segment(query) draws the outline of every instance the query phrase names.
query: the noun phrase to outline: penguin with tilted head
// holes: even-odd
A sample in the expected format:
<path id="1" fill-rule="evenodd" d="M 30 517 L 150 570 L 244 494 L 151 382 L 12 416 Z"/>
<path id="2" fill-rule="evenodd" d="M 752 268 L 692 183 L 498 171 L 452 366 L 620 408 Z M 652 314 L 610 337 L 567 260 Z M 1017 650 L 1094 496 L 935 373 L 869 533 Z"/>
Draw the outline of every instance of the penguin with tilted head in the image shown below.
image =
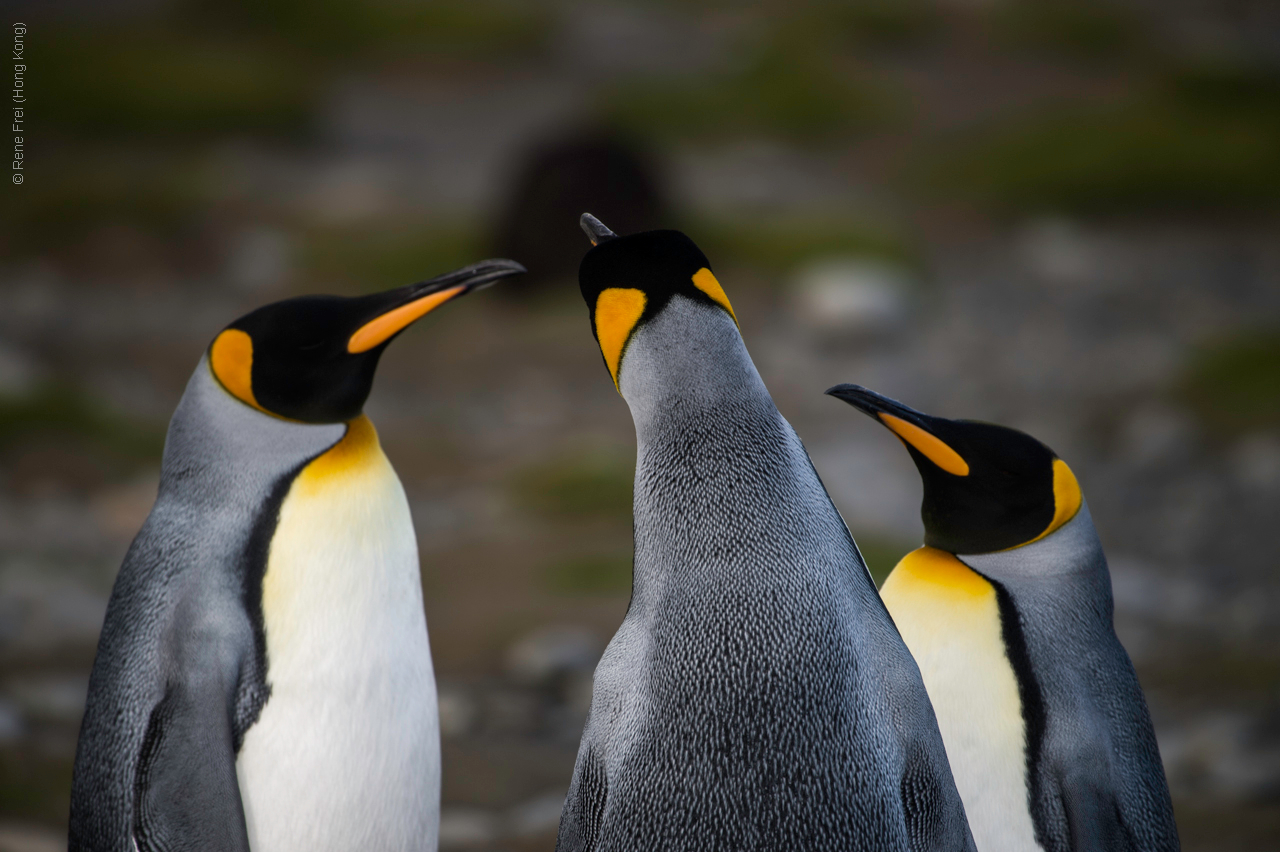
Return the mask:
<path id="1" fill-rule="evenodd" d="M 932 417 L 854 384 L 827 390 L 892 430 L 906 447 L 922 476 L 925 545 L 902 559 L 884 583 L 882 596 L 924 676 L 979 852 L 1119 850 L 1177 850 L 1179 846 L 1168 789 L 1148 709 L 1131 661 L 1114 633 L 1110 573 L 1088 509 L 1072 470 L 1041 442 L 1019 431 L 988 423 Z"/>
<path id="2" fill-rule="evenodd" d="M 594 244 L 580 266 L 580 285 L 607 369 L 633 415 L 638 443 L 634 493 L 634 575 L 630 609 L 596 669 L 592 702 L 560 826 L 558 850 L 572 850 L 810 850 L 966 850 L 974 847 L 920 674 L 881 603 L 857 549 L 794 432 L 775 407 L 743 343 L 732 306 L 703 253 L 679 231 L 656 231 L 616 237 L 596 219 L 582 217 Z"/>
<path id="3" fill-rule="evenodd" d="M 415 536 L 402 486 L 382 452 L 373 425 L 361 414 L 382 351 L 395 336 L 434 308 L 523 268 L 508 260 L 491 260 L 415 285 L 365 297 L 302 297 L 264 306 L 221 331 L 202 357 L 169 425 L 156 503 L 125 558 L 113 591 L 95 660 L 75 762 L 70 825 L 70 850 L 309 850 L 434 850 L 437 844 L 440 771 L 436 693 L 424 614 Z"/>

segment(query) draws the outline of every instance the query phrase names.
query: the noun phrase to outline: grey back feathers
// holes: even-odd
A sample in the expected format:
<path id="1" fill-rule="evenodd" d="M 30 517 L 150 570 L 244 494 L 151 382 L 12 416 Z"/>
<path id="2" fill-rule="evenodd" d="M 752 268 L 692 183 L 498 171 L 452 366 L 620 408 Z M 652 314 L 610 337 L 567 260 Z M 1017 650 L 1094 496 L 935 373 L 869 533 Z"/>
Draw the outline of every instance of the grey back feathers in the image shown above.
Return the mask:
<path id="1" fill-rule="evenodd" d="M 1135 850 L 1168 852 L 1179 848 L 1170 798 L 1149 714 L 1134 668 L 1114 632 L 1112 590 L 1106 561 L 1086 503 L 1072 520 L 1042 540 L 1009 551 L 957 557 L 996 584 L 1008 653 L 1019 683 L 1026 723 L 1029 796 L 1037 842 L 1048 852 L 1080 852 L 1084 850 Z"/>
<path id="2" fill-rule="evenodd" d="M 168 429 L 157 502 L 126 556 L 111 597 L 94 667 L 76 760 L 71 812 L 70 849 L 131 851 L 136 833 L 138 849 L 248 849 L 237 785 L 233 755 L 267 697 L 260 601 L 261 574 L 278 507 L 294 476 L 306 463 L 343 438 L 346 425 L 305 425 L 268 416 L 232 398 L 217 384 L 204 357 L 191 379 Z M 217 807 L 180 811 L 164 805 L 184 799 L 219 803 Z"/>
<path id="3" fill-rule="evenodd" d="M 560 830 L 559 850 L 736 850 L 740 849 L 873 850 L 973 849 L 968 830 L 921 677 L 877 595 L 854 545 L 793 430 L 775 408 L 727 312 L 677 295 L 660 314 L 637 328 L 622 362 L 620 388 L 633 412 L 637 434 L 634 585 L 630 610 L 596 670 L 593 700 Z"/>

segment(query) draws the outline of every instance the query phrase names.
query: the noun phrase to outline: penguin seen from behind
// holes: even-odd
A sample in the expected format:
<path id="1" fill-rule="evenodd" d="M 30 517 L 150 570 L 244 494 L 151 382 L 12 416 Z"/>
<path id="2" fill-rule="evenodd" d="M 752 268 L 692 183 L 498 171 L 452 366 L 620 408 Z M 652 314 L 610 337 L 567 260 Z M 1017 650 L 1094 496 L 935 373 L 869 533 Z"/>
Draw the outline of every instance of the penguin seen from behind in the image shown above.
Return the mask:
<path id="1" fill-rule="evenodd" d="M 884 583 L 881 595 L 919 665 L 934 706 L 979 852 L 1085 852 L 1121 850 L 1174 852 L 1179 846 L 1170 797 L 1145 699 L 1131 661 L 1114 633 L 1111 585 L 1106 559 L 1075 476 L 1065 462 L 1030 435 L 998 425 L 926 415 L 858 385 L 844 384 L 827 390 L 890 429 L 904 443 L 922 477 L 925 545 L 902 559 Z"/>
<path id="2" fill-rule="evenodd" d="M 701 250 L 681 232 L 655 231 L 618 237 L 588 215 L 582 224 L 595 245 L 581 262 L 580 281 L 592 328 L 612 380 L 631 410 L 638 440 L 634 495 L 634 577 L 630 609 L 595 671 L 593 698 L 559 830 L 559 852 L 635 850 L 968 850 L 974 847 L 920 674 L 881 603 L 859 553 L 792 428 L 778 412 L 744 345 L 732 306 Z"/>
<path id="3" fill-rule="evenodd" d="M 71 852 L 147 852 L 179 849 L 269 852 L 366 849 L 431 852 L 437 845 L 440 775 L 436 692 L 424 614 L 416 542 L 404 493 L 363 410 L 380 356 L 390 341 L 413 322 L 446 302 L 524 269 L 513 261 L 490 260 L 415 285 L 364 297 L 300 297 L 265 306 L 237 320 L 219 334 L 199 362 L 168 428 L 156 503 L 125 557 L 110 600 L 93 669 L 74 767 L 69 845 Z"/>

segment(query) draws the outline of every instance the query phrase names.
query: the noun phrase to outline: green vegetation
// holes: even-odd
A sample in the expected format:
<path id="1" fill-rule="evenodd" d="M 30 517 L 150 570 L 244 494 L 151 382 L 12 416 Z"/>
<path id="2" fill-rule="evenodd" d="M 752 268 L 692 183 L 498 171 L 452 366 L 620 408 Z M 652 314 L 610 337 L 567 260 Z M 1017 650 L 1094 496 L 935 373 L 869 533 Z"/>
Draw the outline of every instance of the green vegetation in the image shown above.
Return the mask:
<path id="1" fill-rule="evenodd" d="M 0 817 L 37 821 L 54 825 L 64 824 L 69 810 L 73 762 L 71 756 L 54 758 L 39 754 L 30 748 L 0 750 Z"/>
<path id="2" fill-rule="evenodd" d="M 919 265 L 920 259 L 912 247 L 892 229 L 878 223 L 835 217 L 805 220 L 791 219 L 772 221 L 765 219 L 696 222 L 686 228 L 704 250 L 720 264 L 753 266 L 775 272 L 785 271 L 810 258 L 828 255 L 853 255 L 877 258 L 912 267 Z"/>
<path id="3" fill-rule="evenodd" d="M 340 0 L 275 0 L 216 3 L 199 0 L 178 5 L 145 25 L 132 20 L 86 26 L 58 26 L 44 32 L 30 59 L 41 69 L 40 82 L 45 92 L 41 116 L 65 133 L 93 139 L 102 136 L 186 139 L 231 133 L 297 134 L 307 129 L 324 86 L 338 69 L 360 62 L 445 57 L 497 59 L 538 49 L 548 30 L 549 16 L 535 7 L 469 1 L 419 3 L 384 0 L 354 4 Z"/>
<path id="4" fill-rule="evenodd" d="M 832 140 L 843 132 L 868 127 L 882 117 L 886 109 L 865 85 L 845 78 L 815 55 L 794 57 L 777 50 L 766 50 L 739 72 L 695 80 L 663 79 L 624 83 L 610 91 L 598 108 L 606 122 L 630 132 L 671 138 L 719 139 L 750 134 L 774 136 L 809 144 Z"/>
<path id="5" fill-rule="evenodd" d="M 124 461 L 132 463 L 151 462 L 159 458 L 163 447 L 163 433 L 156 429 L 127 422 L 109 413 L 73 387 L 59 384 L 52 384 L 20 397 L 0 397 L 0 450 L 4 450 L 30 437 L 55 435 L 87 443 Z"/>
<path id="6" fill-rule="evenodd" d="M 303 254 L 303 266 L 308 280 L 320 282 L 333 282 L 357 292 L 373 292 L 414 283 L 471 263 L 484 256 L 483 237 L 478 228 L 459 223 L 427 223 L 412 228 L 375 226 L 356 229 L 317 229 L 307 237 Z"/>
<path id="7" fill-rule="evenodd" d="M 22 203 L 0 207 L 0 243 L 11 256 L 39 254 L 78 244 L 94 231 L 106 225 L 127 225 L 168 240 L 175 238 L 196 221 L 210 194 L 201 168 L 188 159 L 170 155 L 130 156 L 118 151 L 102 152 L 62 152 L 48 156 L 40 181 L 31 181 L 23 187 Z"/>
<path id="8" fill-rule="evenodd" d="M 567 594 L 621 594 L 629 591 L 632 583 L 632 557 L 629 551 L 625 553 L 611 553 L 587 555 L 551 564 L 545 570 L 545 584 L 551 591 Z"/>
<path id="9" fill-rule="evenodd" d="M 1187 365 L 1178 387 L 1179 396 L 1211 431 L 1219 435 L 1232 436 L 1252 430 L 1280 427 L 1280 329 L 1266 329 L 1241 334 L 1204 347 L 1195 353 Z"/>
<path id="10" fill-rule="evenodd" d="M 692 79 L 659 76 L 622 83 L 606 93 L 597 107 L 604 120 L 629 132 L 676 139 L 720 139 L 746 135 L 760 135 L 786 139 L 808 145 L 832 143 L 851 134 L 884 123 L 892 114 L 892 99 L 869 82 L 850 58 L 860 41 L 877 38 L 906 40 L 919 30 L 908 3 L 900 14 L 887 3 L 860 5 L 825 3 L 814 6 L 791 6 L 773 11 L 766 38 L 736 45 L 735 55 L 723 70 Z"/>
<path id="11" fill-rule="evenodd" d="M 531 467 L 520 473 L 513 482 L 513 492 L 519 505 L 541 515 L 568 519 L 595 517 L 625 522 L 630 520 L 632 509 L 633 468 L 629 460 L 603 456 L 586 456 Z"/>
<path id="12" fill-rule="evenodd" d="M 1010 211 L 1062 211 L 1101 213 L 1156 209 L 1275 208 L 1280 194 L 1280 75 L 1256 69 L 1211 66 L 1177 70 L 1114 104 L 1076 103 L 1030 115 L 1014 116 L 962 139 L 945 142 L 947 153 L 922 170 L 934 186 Z"/>
<path id="13" fill-rule="evenodd" d="M 905 543 L 875 534 L 858 533 L 856 537 L 858 547 L 877 587 L 882 586 L 885 580 L 901 558 L 919 546 Z"/>
<path id="14" fill-rule="evenodd" d="M 1008 0 L 993 8 L 991 15 L 997 37 L 1006 44 L 1038 52 L 1046 51 L 1090 61 L 1131 53 L 1142 41 L 1140 21 L 1131 11 L 1118 3 L 1105 0 Z"/>
<path id="15" fill-rule="evenodd" d="M 111 135 L 181 138 L 218 131 L 284 132 L 299 129 L 311 114 L 315 89 L 314 70 L 292 50 L 254 40 L 214 40 L 200 34 L 178 33 L 159 28 L 134 29 L 121 27 L 108 33 L 96 28 L 52 31 L 43 39 L 33 60 L 41 62 L 41 82 L 46 91 L 43 112 L 50 122 L 68 132 L 86 136 Z"/>
<path id="16" fill-rule="evenodd" d="M 411 0 L 372 0 L 355 4 L 344 0 L 232 0 L 225 2 L 194 0 L 182 12 L 181 19 L 195 26 L 214 26 L 230 32 L 248 32 L 305 49 L 311 56 L 331 58 L 444 55 L 464 57 L 479 56 L 487 60 L 535 51 L 545 43 L 551 16 L 538 5 L 470 0 L 418 2 Z"/>
<path id="17" fill-rule="evenodd" d="M 935 4 L 924 0 L 845 0 L 845 2 L 826 2 L 813 4 L 810 10 L 813 35 L 818 38 L 831 36 L 839 43 L 846 43 L 853 46 L 896 47 L 914 46 L 933 38 L 941 29 L 942 19 Z"/>

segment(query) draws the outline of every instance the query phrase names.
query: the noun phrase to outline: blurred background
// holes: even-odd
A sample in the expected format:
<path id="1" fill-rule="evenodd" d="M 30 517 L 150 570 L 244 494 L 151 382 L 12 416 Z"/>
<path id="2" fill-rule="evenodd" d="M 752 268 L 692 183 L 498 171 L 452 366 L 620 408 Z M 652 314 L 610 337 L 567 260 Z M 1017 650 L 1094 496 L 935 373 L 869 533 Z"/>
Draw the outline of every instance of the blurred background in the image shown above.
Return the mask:
<path id="1" fill-rule="evenodd" d="M 593 342 L 574 274 L 587 245 L 575 221 L 587 209 L 618 231 L 679 226 L 706 250 L 737 311 L 747 343 L 780 408 L 796 427 L 878 578 L 920 540 L 918 474 L 892 436 L 821 391 L 842 380 L 862 383 L 934 414 L 1006 422 L 1044 439 L 1077 471 L 1112 564 L 1119 630 L 1147 689 L 1186 850 L 1252 850 L 1280 844 L 1280 597 L 1276 537 L 1280 489 L 1280 5 L 1259 0 L 881 0 L 809 3 L 420 0 L 47 0 L 2 6 L 26 25 L 26 182 L 5 185 L 0 232 L 0 851 L 47 852 L 63 848 L 73 747 L 97 635 L 117 565 L 154 499 L 165 424 L 205 346 L 225 323 L 261 303 L 308 292 L 358 293 L 402 285 L 490 255 L 513 256 L 532 272 L 431 315 L 388 350 L 368 409 L 413 504 L 440 692 L 445 760 L 442 849 L 550 850 L 589 698 L 591 669 L 628 605 L 633 428 Z"/>

